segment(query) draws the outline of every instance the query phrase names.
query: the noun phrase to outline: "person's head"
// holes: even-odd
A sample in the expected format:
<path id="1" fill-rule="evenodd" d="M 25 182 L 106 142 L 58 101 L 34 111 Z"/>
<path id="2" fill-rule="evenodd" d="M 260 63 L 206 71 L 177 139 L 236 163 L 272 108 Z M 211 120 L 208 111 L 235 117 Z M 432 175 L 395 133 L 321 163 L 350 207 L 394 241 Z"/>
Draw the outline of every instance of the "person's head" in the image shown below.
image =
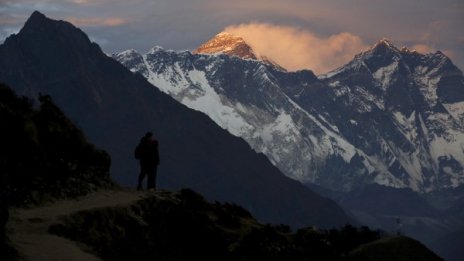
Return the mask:
<path id="1" fill-rule="evenodd" d="M 145 134 L 145 138 L 149 138 L 153 137 L 153 133 L 152 132 L 148 132 Z"/>

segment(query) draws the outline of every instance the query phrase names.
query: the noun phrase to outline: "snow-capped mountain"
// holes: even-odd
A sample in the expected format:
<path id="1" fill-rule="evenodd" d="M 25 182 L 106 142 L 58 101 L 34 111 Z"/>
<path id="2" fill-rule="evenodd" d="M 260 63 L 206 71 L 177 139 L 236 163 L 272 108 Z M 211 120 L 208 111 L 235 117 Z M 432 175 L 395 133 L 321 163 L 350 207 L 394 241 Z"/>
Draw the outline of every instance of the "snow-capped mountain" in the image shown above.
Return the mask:
<path id="1" fill-rule="evenodd" d="M 194 51 L 193 52 L 195 55 L 196 53 L 203 54 L 216 54 L 220 53 L 225 54 L 231 56 L 237 56 L 244 59 L 258 59 L 257 55 L 250 45 L 249 45 L 241 38 L 226 32 L 221 32 L 214 37 L 203 44 Z"/>
<path id="2" fill-rule="evenodd" d="M 262 61 L 277 68 L 281 70 L 286 71 L 286 70 L 271 59 L 263 55 L 259 54 L 241 37 L 232 34 L 227 32 L 221 32 L 212 38 L 201 45 L 191 53 L 196 54 L 224 54 L 230 56 L 235 56 L 239 57 L 243 59 L 249 59 Z"/>
<path id="3" fill-rule="evenodd" d="M 323 117 L 314 116 L 302 108 L 283 92 L 280 81 L 273 74 L 285 74 L 266 63 L 254 60 L 244 60 L 238 57 L 222 55 L 195 55 L 188 52 L 174 52 L 155 47 L 145 55 L 141 55 L 132 50 L 117 54 L 116 58 L 135 72 L 140 72 L 154 85 L 189 107 L 205 113 L 219 125 L 233 134 L 243 138 L 257 151 L 263 153 L 288 176 L 303 182 L 317 182 L 325 177 L 318 174 L 335 171 L 332 165 L 326 163 L 331 160 L 337 161 L 344 165 L 349 164 L 355 154 L 363 154 L 341 136 L 334 126 L 330 126 Z M 295 78 L 302 78 L 308 82 L 320 82 L 310 71 L 295 73 Z M 369 162 L 361 161 L 361 172 L 365 169 L 374 169 Z M 135 63 L 136 59 L 144 63 Z"/>
<path id="4" fill-rule="evenodd" d="M 462 72 L 441 52 L 424 55 L 406 48 L 399 49 L 387 40 L 382 40 L 369 50 L 358 55 L 348 64 L 326 75 L 320 77 L 332 90 L 333 96 L 326 100 L 325 108 L 331 108 L 324 112 L 330 114 L 343 135 L 355 146 L 366 153 L 378 163 L 377 169 L 386 169 L 405 185 L 417 191 L 427 191 L 439 188 L 455 187 L 464 182 L 464 78 Z M 343 110 L 341 117 L 334 117 L 338 112 L 333 109 L 338 108 Z M 313 104 L 310 100 L 301 101 L 309 106 Z"/>
<path id="5" fill-rule="evenodd" d="M 376 183 L 394 187 L 410 187 L 418 192 L 453 186 L 464 183 L 464 130 L 463 126 L 464 108 L 464 84 L 462 73 L 441 53 L 425 55 L 405 49 L 399 50 L 386 40 L 381 41 L 367 51 L 357 55 L 353 61 L 331 73 L 317 77 L 310 71 L 287 72 L 272 64 L 259 59 L 243 40 L 222 33 L 203 45 L 193 54 L 189 52 L 175 52 L 156 47 L 143 56 L 132 49 L 113 56 L 134 72 L 142 74 L 155 86 L 189 107 L 204 112 L 219 125 L 234 135 L 244 138 L 256 151 L 264 153 L 283 173 L 304 183 L 315 183 L 335 190 L 349 190 L 356 186 L 368 183 Z"/>

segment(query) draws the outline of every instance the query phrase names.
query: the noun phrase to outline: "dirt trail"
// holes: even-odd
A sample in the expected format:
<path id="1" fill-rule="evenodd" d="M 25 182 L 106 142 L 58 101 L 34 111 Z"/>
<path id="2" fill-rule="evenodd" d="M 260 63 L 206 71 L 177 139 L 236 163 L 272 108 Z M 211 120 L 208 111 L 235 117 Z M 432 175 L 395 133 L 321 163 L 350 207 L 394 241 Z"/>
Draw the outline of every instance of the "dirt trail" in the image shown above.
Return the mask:
<path id="1" fill-rule="evenodd" d="M 77 199 L 58 201 L 52 204 L 35 208 L 15 209 L 10 210 L 10 217 L 7 228 L 9 238 L 24 260 L 36 261 L 48 261 L 101 260 L 100 258 L 92 254 L 88 248 L 82 244 L 55 235 L 49 234 L 48 229 L 50 225 L 58 223 L 58 218 L 69 215 L 78 211 L 107 207 L 128 205 L 151 194 L 151 193 L 122 190 L 120 191 L 99 191 Z"/>

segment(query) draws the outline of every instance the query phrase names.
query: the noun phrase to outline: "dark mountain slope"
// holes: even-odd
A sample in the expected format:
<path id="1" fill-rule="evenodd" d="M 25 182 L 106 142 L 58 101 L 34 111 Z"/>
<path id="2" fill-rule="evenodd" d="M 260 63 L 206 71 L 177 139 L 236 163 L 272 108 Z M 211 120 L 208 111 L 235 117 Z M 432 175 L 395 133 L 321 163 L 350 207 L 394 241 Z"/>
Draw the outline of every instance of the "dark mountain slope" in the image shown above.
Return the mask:
<path id="1" fill-rule="evenodd" d="M 229 134 L 201 113 L 190 110 L 156 89 L 141 76 L 134 75 L 117 62 L 104 54 L 96 44 L 90 42 L 84 33 L 67 22 L 50 20 L 36 11 L 17 35 L 10 36 L 0 48 L 0 80 L 9 83 L 17 92 L 36 98 L 39 93 L 50 94 L 67 115 L 81 127 L 92 142 L 108 151 L 112 158 L 112 174 L 115 179 L 125 185 L 134 184 L 138 170 L 136 162 L 133 158 L 133 149 L 141 136 L 148 130 L 152 130 L 160 142 L 161 164 L 159 171 L 159 183 L 162 188 L 175 189 L 182 187 L 190 187 L 205 195 L 209 199 L 235 202 L 250 210 L 256 217 L 265 222 L 284 223 L 299 227 L 308 225 L 329 226 L 339 225 L 348 222 L 347 215 L 332 201 L 320 197 L 299 183 L 285 177 L 262 155 L 255 154 L 244 141 Z"/>

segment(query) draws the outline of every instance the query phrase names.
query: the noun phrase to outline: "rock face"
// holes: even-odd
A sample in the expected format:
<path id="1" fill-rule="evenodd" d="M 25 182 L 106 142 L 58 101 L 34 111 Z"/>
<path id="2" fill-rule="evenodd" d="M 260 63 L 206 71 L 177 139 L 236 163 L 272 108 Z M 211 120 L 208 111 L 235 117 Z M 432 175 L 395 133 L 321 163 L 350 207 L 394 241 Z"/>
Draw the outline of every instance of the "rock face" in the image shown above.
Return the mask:
<path id="1" fill-rule="evenodd" d="M 167 189 L 191 188 L 212 200 L 233 202 L 242 205 L 261 221 L 288 224 L 294 227 L 299 227 L 313 224 L 325 227 L 342 225 L 350 221 L 341 208 L 332 201 L 319 196 L 300 183 L 286 177 L 263 156 L 253 151 L 247 143 L 223 130 L 202 113 L 191 110 L 155 88 L 140 75 L 135 75 L 115 60 L 105 55 L 97 44 L 91 42 L 83 32 L 67 22 L 52 20 L 35 11 L 17 35 L 10 36 L 0 47 L 0 81 L 10 84 L 17 93 L 37 99 L 39 93 L 49 94 L 60 108 L 81 128 L 92 142 L 109 153 L 112 159 L 112 177 L 122 185 L 136 185 L 138 167 L 133 152 L 141 137 L 148 131 L 153 131 L 159 142 L 161 163 L 158 174 L 159 187 Z"/>
<path id="2" fill-rule="evenodd" d="M 143 56 L 132 49 L 112 56 L 134 72 L 139 73 L 155 86 L 189 107 L 206 114 L 220 126 L 233 134 L 246 140 L 254 150 L 264 153 L 285 175 L 305 183 L 313 183 L 335 190 L 348 191 L 365 184 L 374 183 L 399 188 L 407 187 L 420 192 L 456 187 L 464 183 L 464 79 L 461 71 L 441 52 L 424 55 L 404 48 L 400 50 L 387 40 L 380 41 L 370 49 L 357 55 L 350 63 L 325 75 L 316 76 L 310 71 L 286 72 L 271 64 L 252 57 L 253 51 L 248 48 L 246 52 L 240 52 L 246 44 L 239 38 L 221 33 L 194 52 L 175 52 L 156 47 Z"/>

